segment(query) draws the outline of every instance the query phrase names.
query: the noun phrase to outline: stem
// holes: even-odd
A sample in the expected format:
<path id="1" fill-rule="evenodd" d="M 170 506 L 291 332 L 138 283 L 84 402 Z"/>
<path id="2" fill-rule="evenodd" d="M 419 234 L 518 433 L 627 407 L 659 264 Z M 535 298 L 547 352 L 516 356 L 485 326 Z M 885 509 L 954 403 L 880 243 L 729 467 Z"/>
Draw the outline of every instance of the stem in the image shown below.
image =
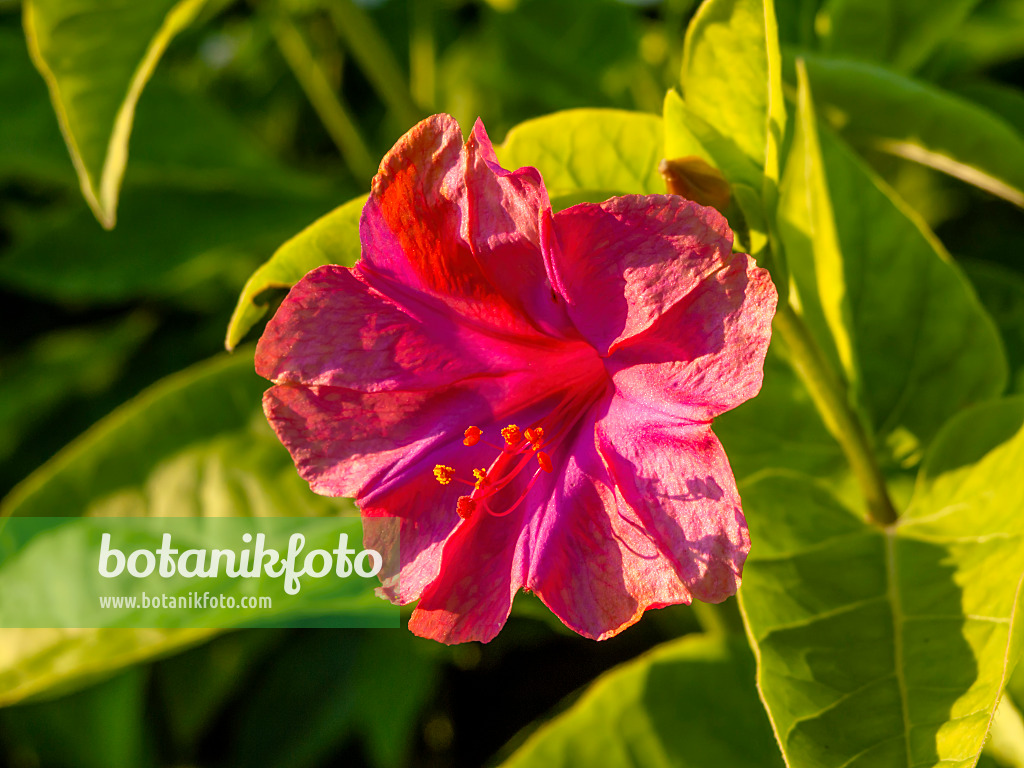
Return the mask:
<path id="1" fill-rule="evenodd" d="M 410 35 L 410 65 L 411 81 L 410 88 L 413 97 L 420 106 L 428 111 L 433 111 L 435 95 L 436 68 L 435 63 L 436 57 L 433 15 L 433 0 L 410 0 L 412 23 Z"/>
<path id="2" fill-rule="evenodd" d="M 372 178 L 376 171 L 376 165 L 352 118 L 339 96 L 331 86 L 326 75 L 317 63 L 300 32 L 284 14 L 274 13 L 269 16 L 270 27 L 276 42 L 284 58 L 352 173 L 360 180 Z"/>
<path id="3" fill-rule="evenodd" d="M 422 114 L 414 102 L 403 74 L 389 47 L 381 36 L 370 17 L 350 0 L 335 0 L 328 5 L 331 17 L 348 50 L 385 105 L 393 111 L 402 125 L 407 127 L 420 120 Z"/>
<path id="4" fill-rule="evenodd" d="M 788 347 L 793 366 L 803 381 L 830 431 L 839 443 L 865 496 L 869 517 L 881 526 L 896 522 L 896 513 L 888 494 L 884 479 L 865 431 L 849 404 L 843 382 L 833 373 L 802 319 L 789 304 L 779 306 L 773 325 Z"/>

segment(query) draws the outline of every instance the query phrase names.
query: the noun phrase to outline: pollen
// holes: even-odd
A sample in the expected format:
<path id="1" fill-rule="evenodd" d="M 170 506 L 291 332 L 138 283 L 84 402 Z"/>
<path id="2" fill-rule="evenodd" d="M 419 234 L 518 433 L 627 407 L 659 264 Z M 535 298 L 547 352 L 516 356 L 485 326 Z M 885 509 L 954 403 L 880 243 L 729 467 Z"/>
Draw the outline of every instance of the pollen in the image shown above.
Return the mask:
<path id="1" fill-rule="evenodd" d="M 483 485 L 487 484 L 488 480 L 487 478 L 486 469 L 474 469 L 473 474 L 476 481 L 475 488 L 479 490 Z"/>
<path id="2" fill-rule="evenodd" d="M 536 455 L 541 469 L 545 472 L 550 473 L 553 471 L 553 467 L 550 458 L 546 452 L 542 451 L 538 451 Z"/>
<path id="3" fill-rule="evenodd" d="M 544 431 L 542 427 L 536 427 L 534 428 L 528 428 L 525 432 L 525 438 L 531 445 L 534 451 L 539 451 L 544 435 Z"/>
<path id="4" fill-rule="evenodd" d="M 475 446 L 479 441 L 482 434 L 482 430 L 475 426 L 470 426 L 465 430 L 463 442 L 465 446 Z"/>
<path id="5" fill-rule="evenodd" d="M 455 472 L 454 468 L 439 464 L 434 467 L 433 472 L 434 475 L 439 484 L 446 485 L 450 483 Z"/>
<path id="6" fill-rule="evenodd" d="M 457 501 L 457 512 L 461 518 L 468 519 L 475 510 L 476 508 L 476 502 L 470 496 L 460 496 Z"/>
<path id="7" fill-rule="evenodd" d="M 501 434 L 504 439 L 507 446 L 512 447 L 519 443 L 522 438 L 522 434 L 519 428 L 516 424 L 510 424 L 501 430 Z"/>

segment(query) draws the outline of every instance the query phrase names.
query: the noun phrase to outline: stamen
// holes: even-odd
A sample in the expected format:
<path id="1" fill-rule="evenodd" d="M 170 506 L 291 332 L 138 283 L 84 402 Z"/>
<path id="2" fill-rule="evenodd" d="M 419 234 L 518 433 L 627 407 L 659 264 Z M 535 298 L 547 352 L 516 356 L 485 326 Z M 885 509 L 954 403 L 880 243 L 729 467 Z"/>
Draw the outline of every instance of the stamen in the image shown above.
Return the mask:
<path id="1" fill-rule="evenodd" d="M 482 486 L 488 483 L 488 481 L 486 469 L 473 469 L 473 475 L 476 480 L 475 487 L 478 491 Z"/>
<path id="2" fill-rule="evenodd" d="M 541 469 L 549 474 L 553 471 L 553 467 L 550 458 L 546 452 L 542 451 L 538 451 L 536 455 Z"/>
<path id="3" fill-rule="evenodd" d="M 433 468 L 433 473 L 438 483 L 442 485 L 446 485 L 450 483 L 453 477 L 455 470 L 449 466 L 438 464 Z"/>
<path id="4" fill-rule="evenodd" d="M 501 430 L 501 433 L 508 447 L 513 447 L 521 441 L 522 435 L 518 426 L 514 424 L 510 424 Z"/>
<path id="5" fill-rule="evenodd" d="M 525 436 L 527 440 L 531 445 L 534 451 L 540 450 L 539 449 L 544 436 L 544 429 L 541 427 L 537 427 L 533 428 L 528 428 L 525 432 Z"/>
<path id="6" fill-rule="evenodd" d="M 477 504 L 470 496 L 460 496 L 457 501 L 457 512 L 461 518 L 468 519 L 476 509 Z"/>
<path id="7" fill-rule="evenodd" d="M 470 426 L 465 430 L 463 442 L 465 446 L 473 446 L 478 443 L 482 434 L 482 430 L 475 426 Z"/>
<path id="8" fill-rule="evenodd" d="M 507 509 L 501 512 L 495 512 L 485 505 L 485 509 L 494 517 L 503 517 L 512 513 L 525 499 L 536 482 L 539 476 L 539 471 L 534 473 L 523 492 L 515 502 Z"/>

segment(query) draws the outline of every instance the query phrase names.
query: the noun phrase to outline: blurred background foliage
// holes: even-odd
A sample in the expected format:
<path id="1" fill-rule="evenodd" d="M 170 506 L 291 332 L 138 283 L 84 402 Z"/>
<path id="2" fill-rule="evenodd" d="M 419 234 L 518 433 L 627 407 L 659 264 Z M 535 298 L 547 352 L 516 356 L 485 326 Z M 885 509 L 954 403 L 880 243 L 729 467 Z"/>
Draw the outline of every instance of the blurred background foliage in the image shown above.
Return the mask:
<path id="1" fill-rule="evenodd" d="M 366 188 L 379 159 L 415 120 L 437 111 L 450 112 L 466 128 L 481 115 L 494 142 L 523 120 L 570 107 L 613 107 L 660 114 L 666 89 L 679 86 L 683 34 L 696 1 L 622 2 L 615 0 L 211 0 L 171 43 L 139 101 L 115 228 L 106 232 L 84 200 L 45 87 L 27 51 L 19 2 L 0 2 L 0 408 L 0 497 L 6 494 L 91 425 L 156 381 L 222 351 L 225 328 L 243 282 L 285 239 Z M 398 631 L 255 631 L 230 633 L 181 653 L 117 673 L 78 678 L 0 712 L 0 762 L 13 766 L 158 766 L 478 765 L 508 756 L 543 717 L 569 705 L 576 692 L 604 671 L 666 640 L 703 629 L 722 637 L 739 627 L 735 606 L 663 609 L 613 640 L 598 645 L 568 633 L 532 596 L 519 596 L 508 628 L 491 644 L 445 648 Z M 794 88 L 793 58 L 806 53 L 821 116 L 841 132 L 932 228 L 963 267 L 1001 332 L 1010 362 L 1011 391 L 1024 392 L 1024 197 L 1024 0 L 948 0 L 942 3 L 871 0 L 781 0 L 777 6 L 788 88 Z M 587 694 L 573 714 L 584 730 L 600 720 L 602 696 L 626 698 L 657 663 L 703 685 L 728 655 L 751 665 L 746 647 L 720 643 L 637 661 Z M 772 765 L 770 731 L 749 682 L 724 699 L 757 720 L 767 753 L 724 756 L 687 735 L 692 765 Z M 990 142 L 964 148 L 954 121 L 965 109 L 983 112 Z M 987 764 L 1020 765 L 1012 744 Z M 964 161 L 958 165 L 935 161 L 949 146 Z M 922 121 L 885 109 L 900 104 Z M 642 695 L 672 697 L 652 684 Z M 654 741 L 672 738 L 650 724 Z M 873 77 L 883 84 L 874 90 L 860 86 Z"/>

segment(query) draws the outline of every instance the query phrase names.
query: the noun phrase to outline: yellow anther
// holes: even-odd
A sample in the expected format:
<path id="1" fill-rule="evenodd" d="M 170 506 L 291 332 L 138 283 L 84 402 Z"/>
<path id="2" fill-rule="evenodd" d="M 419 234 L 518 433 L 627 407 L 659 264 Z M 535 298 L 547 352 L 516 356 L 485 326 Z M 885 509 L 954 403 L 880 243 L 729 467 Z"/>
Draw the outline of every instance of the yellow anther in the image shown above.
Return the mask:
<path id="1" fill-rule="evenodd" d="M 549 474 L 553 471 L 553 467 L 550 458 L 546 452 L 542 451 L 538 451 L 536 455 L 541 469 Z"/>
<path id="2" fill-rule="evenodd" d="M 455 472 L 454 468 L 439 464 L 434 467 L 433 472 L 434 475 L 439 484 L 446 485 L 450 483 Z"/>
<path id="3" fill-rule="evenodd" d="M 460 496 L 457 501 L 457 512 L 461 518 L 468 519 L 475 510 L 476 506 L 476 502 L 469 496 Z"/>
<path id="4" fill-rule="evenodd" d="M 463 442 L 465 446 L 473 446 L 478 443 L 482 434 L 482 430 L 475 426 L 470 426 L 465 430 Z"/>
<path id="5" fill-rule="evenodd" d="M 518 426 L 514 424 L 510 424 L 501 430 L 501 434 L 508 446 L 511 447 L 519 443 L 522 438 L 522 435 Z"/>
<path id="6" fill-rule="evenodd" d="M 476 481 L 475 486 L 476 489 L 480 489 L 483 485 L 487 483 L 486 469 L 474 469 L 473 474 Z"/>
<path id="7" fill-rule="evenodd" d="M 525 432 L 526 439 L 531 445 L 534 451 L 538 451 L 542 442 L 544 435 L 544 431 L 542 427 L 536 427 L 534 428 L 528 428 Z"/>

